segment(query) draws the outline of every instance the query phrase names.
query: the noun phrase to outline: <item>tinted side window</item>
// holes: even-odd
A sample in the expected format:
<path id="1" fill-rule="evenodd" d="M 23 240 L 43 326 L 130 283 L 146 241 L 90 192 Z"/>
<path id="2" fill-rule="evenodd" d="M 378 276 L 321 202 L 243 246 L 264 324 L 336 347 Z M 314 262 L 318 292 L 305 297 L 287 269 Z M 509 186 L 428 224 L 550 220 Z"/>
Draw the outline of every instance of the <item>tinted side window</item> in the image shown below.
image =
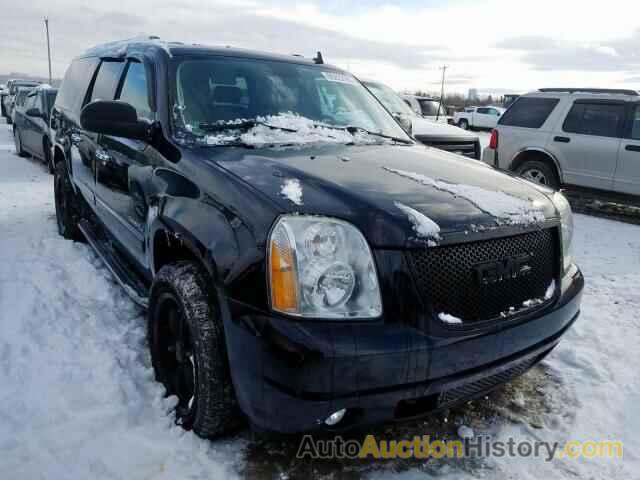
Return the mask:
<path id="1" fill-rule="evenodd" d="M 499 121 L 499 125 L 532 128 L 539 128 L 542 126 L 559 102 L 559 99 L 547 98 L 519 97 L 502 116 Z"/>
<path id="2" fill-rule="evenodd" d="M 616 137 L 620 135 L 620 131 L 625 118 L 625 106 L 621 104 L 589 103 L 576 102 L 572 107 L 563 124 L 563 130 L 566 132 L 597 136 L 612 137 Z"/>
<path id="3" fill-rule="evenodd" d="M 478 108 L 476 111 L 476 113 L 481 114 L 488 114 L 490 113 L 488 108 Z"/>
<path id="4" fill-rule="evenodd" d="M 103 61 L 100 65 L 91 96 L 91 101 L 98 100 L 112 100 L 114 99 L 117 86 L 119 80 L 124 66 L 124 62 Z"/>
<path id="5" fill-rule="evenodd" d="M 66 72 L 61 86 L 56 99 L 56 106 L 72 113 L 77 113 L 81 106 L 87 91 L 90 82 L 98 62 L 97 58 L 83 58 L 72 61 L 73 62 Z"/>
<path id="6" fill-rule="evenodd" d="M 36 102 L 37 98 L 37 94 L 33 94 L 26 97 L 26 98 L 24 102 L 24 107 L 25 111 L 31 108 L 34 108 L 38 106 Z"/>
<path id="7" fill-rule="evenodd" d="M 136 62 L 130 62 L 122 88 L 119 99 L 128 103 L 135 107 L 139 118 L 153 119 L 153 115 L 149 104 L 148 89 L 146 74 L 144 66 L 140 63 Z"/>
<path id="8" fill-rule="evenodd" d="M 635 140 L 640 140 L 640 105 L 635 108 L 635 109 L 632 120 L 633 121 L 632 125 L 631 138 Z"/>

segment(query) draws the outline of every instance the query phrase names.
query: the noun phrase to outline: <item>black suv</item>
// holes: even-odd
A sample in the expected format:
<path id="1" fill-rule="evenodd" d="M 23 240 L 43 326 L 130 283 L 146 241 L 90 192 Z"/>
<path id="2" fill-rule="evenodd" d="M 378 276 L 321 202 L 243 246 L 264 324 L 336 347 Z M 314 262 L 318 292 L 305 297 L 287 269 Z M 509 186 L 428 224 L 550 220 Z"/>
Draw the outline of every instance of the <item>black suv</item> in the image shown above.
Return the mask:
<path id="1" fill-rule="evenodd" d="M 30 154 L 40 159 L 48 166 L 51 173 L 53 173 L 53 163 L 51 159 L 51 141 L 49 125 L 50 114 L 58 90 L 46 85 L 42 85 L 27 93 L 21 107 L 14 110 L 14 123 L 13 130 L 16 152 L 21 156 Z"/>
<path id="2" fill-rule="evenodd" d="M 147 308 L 149 346 L 157 378 L 177 399 L 176 422 L 208 438 L 234 427 L 243 413 L 259 429 L 282 432 L 336 429 L 415 417 L 469 399 L 523 372 L 545 356 L 578 317 L 583 278 L 571 257 L 572 217 L 563 195 L 494 170 L 487 165 L 416 144 L 372 95 L 349 73 L 313 60 L 228 48 L 193 46 L 148 39 L 107 44 L 76 58 L 66 73 L 53 110 L 56 212 L 60 235 L 88 241 L 134 300 Z"/>

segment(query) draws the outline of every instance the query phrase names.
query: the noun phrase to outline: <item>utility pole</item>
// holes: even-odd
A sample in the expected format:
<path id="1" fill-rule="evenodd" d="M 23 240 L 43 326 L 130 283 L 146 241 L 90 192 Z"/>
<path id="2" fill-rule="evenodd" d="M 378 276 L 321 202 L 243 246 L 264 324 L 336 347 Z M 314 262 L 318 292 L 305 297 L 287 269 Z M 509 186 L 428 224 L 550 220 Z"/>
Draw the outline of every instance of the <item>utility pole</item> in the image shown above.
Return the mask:
<path id="1" fill-rule="evenodd" d="M 48 17 L 44 17 L 44 21 L 46 30 L 47 43 L 48 59 L 49 84 L 50 86 L 52 83 L 52 79 L 51 58 L 50 45 L 49 30 Z"/>
<path id="2" fill-rule="evenodd" d="M 442 71 L 441 94 L 441 97 L 439 106 L 438 111 L 436 117 L 436 121 L 438 120 L 441 107 L 442 107 L 444 99 L 444 95 L 445 75 L 446 71 L 449 67 L 448 65 L 444 65 L 440 68 Z"/>

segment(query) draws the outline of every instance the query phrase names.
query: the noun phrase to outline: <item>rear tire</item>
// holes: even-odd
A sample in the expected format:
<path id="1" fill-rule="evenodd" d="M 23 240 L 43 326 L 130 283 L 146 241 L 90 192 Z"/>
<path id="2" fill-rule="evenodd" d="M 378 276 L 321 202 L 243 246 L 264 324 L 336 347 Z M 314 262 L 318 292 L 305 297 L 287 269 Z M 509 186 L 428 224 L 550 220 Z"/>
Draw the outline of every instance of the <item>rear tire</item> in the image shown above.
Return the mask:
<path id="1" fill-rule="evenodd" d="M 50 174 L 55 174 L 55 167 L 53 163 L 53 157 L 52 159 L 50 144 L 48 139 L 45 135 L 43 142 L 43 160 L 48 169 Z"/>
<path id="2" fill-rule="evenodd" d="M 14 137 L 14 142 L 16 150 L 17 155 L 20 157 L 25 157 L 27 156 L 22 147 L 22 145 L 21 136 L 18 128 L 14 127 L 13 131 Z"/>
<path id="3" fill-rule="evenodd" d="M 469 124 L 467 120 L 465 119 L 463 119 L 458 122 L 458 127 L 464 130 L 469 130 Z"/>
<path id="4" fill-rule="evenodd" d="M 516 173 L 517 173 L 524 178 L 532 182 L 549 187 L 555 190 L 560 189 L 560 182 L 557 173 L 554 168 L 544 161 L 536 160 L 527 160 L 516 169 Z"/>
<path id="5" fill-rule="evenodd" d="M 78 223 L 81 217 L 79 208 L 75 193 L 72 188 L 68 173 L 64 161 L 60 161 L 56 166 L 54 178 L 54 195 L 57 225 L 59 234 L 67 239 L 79 241 L 84 241 L 84 237 L 78 227 Z"/>
<path id="6" fill-rule="evenodd" d="M 210 290 L 211 281 L 207 274 L 194 262 L 183 261 L 161 267 L 152 285 L 148 311 L 148 336 L 152 361 L 157 380 L 165 386 L 168 395 L 175 395 L 179 398 L 175 411 L 176 423 L 204 438 L 217 437 L 237 427 L 240 423 L 240 416 L 229 370 L 223 326 Z"/>

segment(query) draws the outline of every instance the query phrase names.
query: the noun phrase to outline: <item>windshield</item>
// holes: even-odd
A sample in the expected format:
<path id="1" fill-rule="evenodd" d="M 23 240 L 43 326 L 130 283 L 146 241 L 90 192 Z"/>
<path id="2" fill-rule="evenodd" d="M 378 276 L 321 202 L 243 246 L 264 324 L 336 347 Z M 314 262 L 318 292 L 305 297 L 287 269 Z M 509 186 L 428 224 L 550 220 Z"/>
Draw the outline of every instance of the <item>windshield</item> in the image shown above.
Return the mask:
<path id="1" fill-rule="evenodd" d="M 367 87 L 376 97 L 391 113 L 401 115 L 407 115 L 413 117 L 417 116 L 415 113 L 397 93 L 389 87 L 385 85 L 377 83 L 366 82 L 364 83 Z"/>
<path id="2" fill-rule="evenodd" d="M 177 136 L 194 136 L 200 144 L 219 145 L 256 140 L 256 135 L 246 131 L 255 128 L 269 134 L 258 138 L 266 143 L 300 143 L 325 141 L 343 143 L 352 143 L 366 139 L 366 143 L 376 143 L 393 139 L 409 143 L 413 142 L 397 123 L 358 81 L 349 74 L 322 67 L 285 62 L 220 57 L 174 59 L 174 91 L 173 124 Z"/>
<path id="3" fill-rule="evenodd" d="M 14 95 L 17 93 L 20 88 L 30 87 L 34 87 L 38 85 L 38 83 L 36 82 L 16 82 L 11 86 L 10 93 Z"/>

